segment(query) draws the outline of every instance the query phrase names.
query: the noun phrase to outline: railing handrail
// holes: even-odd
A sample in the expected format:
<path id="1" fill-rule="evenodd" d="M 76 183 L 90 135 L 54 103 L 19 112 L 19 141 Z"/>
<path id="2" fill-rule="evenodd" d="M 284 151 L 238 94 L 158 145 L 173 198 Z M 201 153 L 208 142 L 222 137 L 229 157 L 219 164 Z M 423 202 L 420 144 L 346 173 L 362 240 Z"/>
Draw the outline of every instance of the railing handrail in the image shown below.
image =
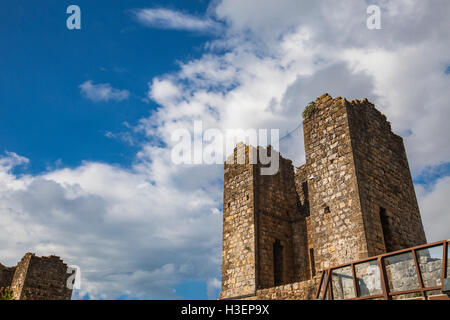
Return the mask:
<path id="1" fill-rule="evenodd" d="M 383 254 L 366 258 L 352 261 L 353 262 L 346 263 L 321 270 L 318 272 L 322 272 L 326 270 L 331 270 L 338 269 L 344 267 L 349 266 L 352 264 L 358 264 L 374 260 L 376 260 L 379 258 L 384 258 L 388 256 L 396 255 L 407 252 L 411 252 L 413 250 L 418 250 L 426 248 L 438 246 L 448 242 L 450 242 L 450 240 L 443 240 L 436 242 L 417 246 L 405 249 L 398 250 L 396 251 Z"/>
<path id="2" fill-rule="evenodd" d="M 444 280 L 447 276 L 447 268 L 448 260 L 447 253 L 449 240 L 443 240 L 437 242 L 421 245 L 379 255 L 363 259 L 357 260 L 347 263 L 331 267 L 320 271 L 321 275 L 320 281 L 317 289 L 315 299 L 324 299 L 328 292 L 331 299 L 333 299 L 332 276 L 334 270 L 347 267 L 351 267 L 354 287 L 354 293 L 355 297 L 350 299 L 360 300 L 363 299 L 370 299 L 383 297 L 385 299 L 389 299 L 393 296 L 418 292 L 425 296 L 424 292 L 435 290 L 442 290 L 444 284 Z M 398 291 L 390 291 L 386 271 L 383 262 L 385 258 L 399 255 L 404 253 L 411 253 L 413 258 L 417 276 L 419 288 L 410 290 Z M 422 273 L 417 257 L 416 252 L 418 250 L 436 247 L 441 246 L 443 247 L 442 263 L 441 286 L 426 287 L 424 284 Z M 371 261 L 376 261 L 379 269 L 380 275 L 382 294 L 377 294 L 360 297 L 357 283 L 357 279 L 354 266 Z M 324 290 L 321 289 L 324 285 Z M 324 284 L 324 279 L 326 279 Z"/>

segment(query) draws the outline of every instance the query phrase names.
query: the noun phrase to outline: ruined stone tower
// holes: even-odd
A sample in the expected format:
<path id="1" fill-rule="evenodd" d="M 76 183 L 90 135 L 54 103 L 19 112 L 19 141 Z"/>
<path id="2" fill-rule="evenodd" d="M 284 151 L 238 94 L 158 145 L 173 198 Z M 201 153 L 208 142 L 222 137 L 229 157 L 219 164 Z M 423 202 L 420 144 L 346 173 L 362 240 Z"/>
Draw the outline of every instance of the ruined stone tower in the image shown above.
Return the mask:
<path id="1" fill-rule="evenodd" d="M 12 292 L 12 298 L 15 300 L 27 299 L 28 300 L 70 300 L 72 295 L 72 289 L 68 288 L 67 281 L 71 275 L 67 273 L 68 267 L 58 256 L 40 257 L 28 252 L 15 267 L 5 267 L 0 264 L 0 288 L 9 288 Z"/>
<path id="2" fill-rule="evenodd" d="M 392 132 L 390 124 L 386 119 L 367 99 L 349 102 L 341 97 L 334 99 L 326 94 L 316 99 L 313 114 L 303 121 L 306 163 L 295 171 L 291 161 L 280 157 L 279 171 L 275 176 L 260 175 L 261 163 L 251 164 L 249 160 L 254 148 L 241 144 L 237 146 L 231 159 L 235 159 L 241 150 L 246 156 L 245 164 L 238 164 L 227 161 L 224 172 L 223 244 L 222 285 L 221 299 L 233 298 L 260 297 L 264 290 L 276 286 L 292 284 L 291 289 L 297 292 L 296 298 L 310 298 L 313 290 L 316 272 L 332 266 L 426 243 L 425 236 L 402 138 Z"/>

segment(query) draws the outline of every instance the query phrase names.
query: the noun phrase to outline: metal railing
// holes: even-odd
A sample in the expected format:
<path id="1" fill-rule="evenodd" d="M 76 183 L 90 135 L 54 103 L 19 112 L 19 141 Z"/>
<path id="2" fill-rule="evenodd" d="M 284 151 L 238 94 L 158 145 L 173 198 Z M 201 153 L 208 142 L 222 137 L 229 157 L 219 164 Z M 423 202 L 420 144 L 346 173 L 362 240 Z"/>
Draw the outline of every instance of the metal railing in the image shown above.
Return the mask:
<path id="1" fill-rule="evenodd" d="M 323 270 L 315 298 L 322 300 L 359 300 L 372 299 L 391 300 L 404 294 L 408 298 L 426 299 L 427 292 L 436 291 L 442 292 L 446 278 L 450 276 L 449 263 L 449 239 L 438 242 L 414 247 L 344 264 Z"/>

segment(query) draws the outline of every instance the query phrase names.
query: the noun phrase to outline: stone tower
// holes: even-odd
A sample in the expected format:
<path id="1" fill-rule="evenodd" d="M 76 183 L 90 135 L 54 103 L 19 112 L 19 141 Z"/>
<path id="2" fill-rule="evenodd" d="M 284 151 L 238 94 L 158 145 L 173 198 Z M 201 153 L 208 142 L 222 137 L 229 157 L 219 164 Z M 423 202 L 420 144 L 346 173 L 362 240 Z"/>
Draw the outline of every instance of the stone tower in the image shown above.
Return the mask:
<path id="1" fill-rule="evenodd" d="M 0 287 L 6 287 L 11 289 L 12 293 L 12 298 L 15 300 L 27 299 L 28 300 L 70 300 L 72 295 L 72 289 L 67 287 L 67 281 L 70 276 L 67 266 L 58 256 L 40 257 L 28 252 L 15 267 L 5 267 L 0 264 Z"/>
<path id="2" fill-rule="evenodd" d="M 386 119 L 367 99 L 349 102 L 341 97 L 334 99 L 326 94 L 316 99 L 313 114 L 303 121 L 306 163 L 295 171 L 291 161 L 280 157 L 279 172 L 272 176 L 260 175 L 261 163 L 251 164 L 249 160 L 254 148 L 239 143 L 225 165 L 224 179 L 222 291 L 220 297 L 224 299 L 256 296 L 258 290 L 313 279 L 317 271 L 347 262 L 426 243 L 424 232 L 402 138 L 392 132 L 390 124 Z M 237 159 L 239 152 L 245 155 L 245 164 L 238 164 L 229 160 Z"/>

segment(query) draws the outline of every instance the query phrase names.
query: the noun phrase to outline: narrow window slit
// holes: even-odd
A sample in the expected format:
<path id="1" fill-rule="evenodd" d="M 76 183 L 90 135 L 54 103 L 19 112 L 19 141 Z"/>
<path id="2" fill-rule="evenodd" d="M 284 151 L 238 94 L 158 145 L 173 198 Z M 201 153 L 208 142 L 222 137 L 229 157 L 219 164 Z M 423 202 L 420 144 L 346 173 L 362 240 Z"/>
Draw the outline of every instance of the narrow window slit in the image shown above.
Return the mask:
<path id="1" fill-rule="evenodd" d="M 281 244 L 280 240 L 276 240 L 273 245 L 273 253 L 274 275 L 274 285 L 277 286 L 282 284 L 283 282 L 283 247 Z"/>

